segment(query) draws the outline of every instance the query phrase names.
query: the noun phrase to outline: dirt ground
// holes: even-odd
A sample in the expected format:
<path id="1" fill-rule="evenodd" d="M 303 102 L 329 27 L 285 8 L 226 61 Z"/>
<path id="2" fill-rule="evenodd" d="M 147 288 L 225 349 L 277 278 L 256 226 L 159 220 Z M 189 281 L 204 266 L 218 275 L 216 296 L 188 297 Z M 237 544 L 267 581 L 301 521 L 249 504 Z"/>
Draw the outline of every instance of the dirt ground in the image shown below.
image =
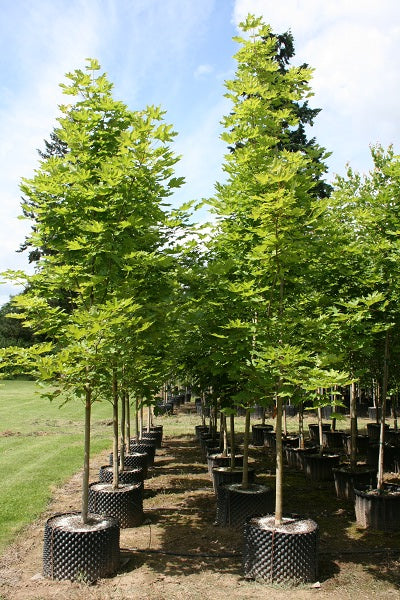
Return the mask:
<path id="1" fill-rule="evenodd" d="M 189 435 L 164 440 L 162 449 L 157 451 L 155 466 L 145 484 L 144 508 L 146 520 L 140 527 L 121 530 L 121 567 L 117 575 L 91 585 L 46 579 L 41 576 L 44 521 L 54 513 L 79 510 L 81 474 L 76 474 L 64 487 L 54 490 L 53 499 L 45 514 L 23 531 L 16 541 L 0 559 L 0 600 L 71 600 L 84 598 L 96 600 L 202 600 L 251 599 L 345 599 L 354 597 L 388 599 L 400 598 L 399 576 L 400 536 L 376 536 L 360 531 L 348 533 L 354 527 L 352 507 L 334 498 L 333 484 L 318 485 L 308 496 L 309 483 L 305 482 L 303 474 L 293 474 L 291 484 L 295 483 L 296 492 L 287 492 L 287 508 L 289 512 L 300 502 L 301 509 L 318 522 L 321 529 L 319 568 L 319 580 L 316 584 L 291 588 L 244 580 L 241 567 L 242 533 L 234 529 L 215 526 L 216 501 L 209 476 L 196 437 Z M 273 483 L 272 459 L 266 449 L 252 448 L 251 455 L 262 483 Z M 107 452 L 92 461 L 91 479 L 96 482 L 99 466 L 107 463 Z M 326 497 L 326 504 L 319 502 Z"/>

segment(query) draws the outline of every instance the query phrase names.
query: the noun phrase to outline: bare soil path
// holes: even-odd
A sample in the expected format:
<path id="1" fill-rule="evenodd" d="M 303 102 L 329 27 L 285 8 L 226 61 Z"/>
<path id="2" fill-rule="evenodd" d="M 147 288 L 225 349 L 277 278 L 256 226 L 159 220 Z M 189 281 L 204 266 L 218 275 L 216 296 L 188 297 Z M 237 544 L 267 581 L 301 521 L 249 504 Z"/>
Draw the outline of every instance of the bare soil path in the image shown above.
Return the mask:
<path id="1" fill-rule="evenodd" d="M 53 500 L 45 514 L 21 533 L 16 541 L 0 559 L 0 600 L 72 600 L 85 598 L 91 600 L 209 600 L 282 599 L 290 600 L 321 599 L 343 600 L 352 598 L 400 599 L 399 552 L 382 552 L 383 547 L 400 548 L 400 535 L 378 536 L 357 532 L 358 541 L 345 532 L 351 527 L 351 507 L 336 500 L 331 486 L 317 485 L 310 495 L 303 476 L 292 475 L 297 491 L 289 493 L 287 510 L 291 511 L 300 504 L 299 512 L 316 519 L 321 529 L 320 582 L 314 587 L 285 588 L 243 580 L 241 564 L 241 532 L 234 529 L 216 527 L 214 523 L 216 506 L 210 479 L 195 436 L 167 437 L 162 449 L 157 451 L 155 466 L 150 477 L 145 483 L 145 525 L 121 531 L 122 565 L 116 577 L 102 580 L 92 585 L 44 579 L 41 574 L 44 521 L 52 514 L 80 509 L 81 473 L 76 474 L 66 485 L 54 491 Z M 252 455 L 261 473 L 261 482 L 272 483 L 271 460 L 266 451 L 253 448 Z M 91 479 L 96 482 L 99 466 L 107 463 L 107 452 L 92 461 Z M 321 496 L 326 497 L 328 504 L 317 505 Z"/>

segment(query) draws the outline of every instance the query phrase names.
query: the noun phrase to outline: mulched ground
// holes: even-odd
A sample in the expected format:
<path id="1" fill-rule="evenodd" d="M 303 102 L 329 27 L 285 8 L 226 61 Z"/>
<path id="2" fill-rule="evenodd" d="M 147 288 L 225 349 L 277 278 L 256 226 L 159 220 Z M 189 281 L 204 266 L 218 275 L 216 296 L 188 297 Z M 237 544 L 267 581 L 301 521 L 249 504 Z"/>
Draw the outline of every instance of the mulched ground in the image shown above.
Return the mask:
<path id="1" fill-rule="evenodd" d="M 77 474 L 63 487 L 55 490 L 52 502 L 41 518 L 24 530 L 15 542 L 0 559 L 0 599 L 71 600 L 85 598 L 96 600 L 198 600 L 211 599 L 216 600 L 257 598 L 262 599 L 351 598 L 355 596 L 384 599 L 400 598 L 399 578 L 400 534 L 380 534 L 356 529 L 352 504 L 335 499 L 333 483 L 310 484 L 302 474 L 287 469 L 285 480 L 285 513 L 297 513 L 317 521 L 320 527 L 319 583 L 293 589 L 244 580 L 241 566 L 242 534 L 240 530 L 215 526 L 216 502 L 208 472 L 195 435 L 165 438 L 162 450 L 157 451 L 155 466 L 145 484 L 144 508 L 146 519 L 144 524 L 136 528 L 121 530 L 121 569 L 115 577 L 102 580 L 92 585 L 45 579 L 41 576 L 44 522 L 51 514 L 79 510 L 81 474 Z M 257 482 L 274 486 L 274 464 L 272 451 L 264 448 L 251 448 L 251 458 L 257 471 Z M 91 480 L 96 481 L 99 467 L 107 463 L 108 451 L 92 462 Z"/>

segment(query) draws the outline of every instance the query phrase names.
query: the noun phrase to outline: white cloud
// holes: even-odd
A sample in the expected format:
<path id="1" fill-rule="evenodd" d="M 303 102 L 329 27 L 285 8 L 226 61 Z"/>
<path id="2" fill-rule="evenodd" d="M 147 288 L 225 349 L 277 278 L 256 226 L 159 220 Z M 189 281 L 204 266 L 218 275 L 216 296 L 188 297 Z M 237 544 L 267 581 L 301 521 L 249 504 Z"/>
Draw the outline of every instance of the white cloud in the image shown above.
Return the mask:
<path id="1" fill-rule="evenodd" d="M 234 21 L 237 25 L 249 12 L 264 17 L 265 22 L 270 23 L 274 32 L 279 33 L 291 29 L 294 36 L 296 52 L 295 60 L 299 63 L 306 62 L 315 69 L 312 85 L 315 95 L 310 104 L 322 108 L 313 132 L 321 143 L 335 154 L 330 162 L 333 170 L 343 172 L 345 163 L 349 160 L 355 168 L 363 170 L 369 161 L 369 144 L 378 142 L 387 145 L 400 139 L 400 123 L 398 119 L 398 98 L 400 94 L 400 73 L 397 62 L 398 50 L 400 43 L 400 3 L 396 0 L 336 0 L 332 2 L 322 2 L 318 0 L 289 0 L 279 3 L 268 0 L 236 0 L 234 8 Z"/>
<path id="2" fill-rule="evenodd" d="M 205 64 L 200 64 L 196 69 L 194 73 L 194 75 L 196 78 L 211 74 L 214 70 L 215 69 L 211 66 L 213 65 Z"/>

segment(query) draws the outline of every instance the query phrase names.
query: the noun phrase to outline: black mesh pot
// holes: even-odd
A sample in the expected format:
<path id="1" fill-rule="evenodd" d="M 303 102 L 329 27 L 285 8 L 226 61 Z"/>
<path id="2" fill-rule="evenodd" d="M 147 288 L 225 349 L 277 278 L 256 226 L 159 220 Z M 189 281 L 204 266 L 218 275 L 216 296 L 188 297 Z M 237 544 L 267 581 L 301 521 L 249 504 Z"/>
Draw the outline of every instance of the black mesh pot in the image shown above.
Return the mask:
<path id="1" fill-rule="evenodd" d="M 249 519 L 244 528 L 244 546 L 243 561 L 244 577 L 271 583 L 280 583 L 297 584 L 315 581 L 317 576 L 318 548 L 318 526 L 313 520 L 283 519 L 282 526 L 275 527 L 273 515 Z"/>
<path id="2" fill-rule="evenodd" d="M 209 429 L 207 425 L 196 425 L 195 428 L 195 433 L 196 437 L 200 442 L 200 437 L 202 433 L 208 433 Z"/>
<path id="3" fill-rule="evenodd" d="M 272 431 L 273 431 L 273 426 L 268 424 L 254 424 L 256 425 L 252 425 L 252 444 L 255 446 L 264 446 L 264 436 L 265 432 Z"/>
<path id="4" fill-rule="evenodd" d="M 228 467 L 217 467 L 212 469 L 213 485 L 214 491 L 216 493 L 219 486 L 223 484 L 240 483 L 242 482 L 243 474 L 243 468 L 237 467 L 231 469 Z M 250 467 L 248 469 L 248 479 L 249 483 L 254 483 L 255 477 L 255 472 L 254 468 Z"/>
<path id="5" fill-rule="evenodd" d="M 360 489 L 366 486 L 375 486 L 377 470 L 373 468 L 369 468 L 365 467 L 365 468 L 353 471 L 343 468 L 334 468 L 333 473 L 334 477 L 336 494 L 338 498 L 345 500 L 354 501 L 354 488 Z"/>
<path id="6" fill-rule="evenodd" d="M 66 514 L 58 514 L 48 519 L 45 525 L 43 555 L 43 575 L 52 579 L 91 582 L 115 574 L 119 566 L 119 541 L 120 533 L 118 521 L 114 518 L 90 514 L 88 526 L 82 525 L 80 513 L 70 513 Z"/>
<path id="7" fill-rule="evenodd" d="M 224 456 L 220 453 L 214 453 L 207 455 L 208 473 L 212 479 L 212 469 L 218 467 L 229 467 L 231 459 L 230 455 Z M 239 455 L 235 455 L 235 467 L 243 467 L 243 455 L 237 454 Z"/>
<path id="8" fill-rule="evenodd" d="M 144 476 L 143 472 L 143 468 L 129 468 L 119 472 L 119 483 L 143 483 Z M 109 483 L 113 483 L 113 466 L 104 465 L 100 467 L 99 474 L 99 482 Z"/>
<path id="9" fill-rule="evenodd" d="M 154 467 L 155 451 L 155 445 L 151 443 L 147 443 L 143 441 L 140 441 L 137 443 L 130 444 L 130 453 L 145 453 L 147 456 L 147 464 L 149 468 Z"/>
<path id="10" fill-rule="evenodd" d="M 89 485 L 89 511 L 101 515 L 111 516 L 117 519 L 121 528 L 135 527 L 142 524 L 144 519 L 143 508 L 143 483 L 131 484 L 122 484 L 115 491 L 110 484 L 96 482 Z"/>
<path id="11" fill-rule="evenodd" d="M 357 524 L 363 528 L 371 528 L 383 531 L 391 532 L 400 531 L 400 486 L 386 485 L 382 493 L 380 493 L 376 490 L 354 489 L 355 501 L 355 511 Z"/>
<path id="12" fill-rule="evenodd" d="M 163 431 L 163 426 L 161 425 L 157 425 L 159 426 L 153 426 L 149 429 L 151 429 L 151 432 L 155 432 L 157 435 L 156 442 L 156 448 L 160 448 L 162 447 Z"/>
<path id="13" fill-rule="evenodd" d="M 250 484 L 247 489 L 242 489 L 241 484 L 238 483 L 234 484 L 219 485 L 217 492 L 217 502 L 216 523 L 221 526 L 231 526 L 235 527 L 242 526 L 248 517 L 264 515 L 269 513 L 273 510 L 274 498 L 272 490 L 266 486 L 255 484 Z"/>
<path id="14" fill-rule="evenodd" d="M 315 442 L 319 443 L 319 425 L 317 424 L 309 424 L 309 429 L 310 439 Z M 332 425 L 328 424 L 322 424 L 322 431 L 330 431 Z"/>
<path id="15" fill-rule="evenodd" d="M 308 454 L 303 455 L 304 467 L 304 472 L 306 476 L 313 481 L 333 481 L 333 468 L 337 468 L 339 465 L 340 459 L 339 455 L 328 455 Z"/>
<path id="16" fill-rule="evenodd" d="M 264 444 L 266 447 L 274 450 L 276 447 L 276 433 L 273 431 L 266 431 L 264 434 Z"/>
<path id="17" fill-rule="evenodd" d="M 360 455 L 365 456 L 367 452 L 369 444 L 369 437 L 365 435 L 356 435 L 356 452 Z M 343 435 L 343 444 L 345 452 L 350 456 L 351 450 L 351 435 Z"/>
<path id="18" fill-rule="evenodd" d="M 334 431 L 323 431 L 323 446 L 328 449 L 333 450 L 343 450 L 343 440 L 344 432 Z"/>
<path id="19" fill-rule="evenodd" d="M 380 423 L 367 423 L 367 434 L 371 442 L 372 441 L 379 441 L 380 435 L 380 430 L 381 426 Z M 385 430 L 389 429 L 389 425 L 385 423 Z"/>
<path id="20" fill-rule="evenodd" d="M 317 449 L 315 446 L 310 448 L 299 448 L 285 447 L 285 453 L 287 462 L 289 467 L 299 470 L 304 470 L 304 455 L 309 454 L 316 453 Z"/>
<path id="21" fill-rule="evenodd" d="M 133 452 L 124 455 L 124 461 L 125 467 L 130 468 L 143 468 L 143 477 L 145 480 L 148 476 L 148 455 L 144 452 Z M 109 463 L 111 467 L 113 464 L 113 453 L 110 453 L 109 458 Z"/>
<path id="22" fill-rule="evenodd" d="M 143 430 L 141 439 L 139 440 L 139 444 L 140 442 L 151 443 L 156 448 L 158 447 L 159 435 L 155 432 L 149 431 L 151 432 L 145 431 L 144 432 Z"/>

